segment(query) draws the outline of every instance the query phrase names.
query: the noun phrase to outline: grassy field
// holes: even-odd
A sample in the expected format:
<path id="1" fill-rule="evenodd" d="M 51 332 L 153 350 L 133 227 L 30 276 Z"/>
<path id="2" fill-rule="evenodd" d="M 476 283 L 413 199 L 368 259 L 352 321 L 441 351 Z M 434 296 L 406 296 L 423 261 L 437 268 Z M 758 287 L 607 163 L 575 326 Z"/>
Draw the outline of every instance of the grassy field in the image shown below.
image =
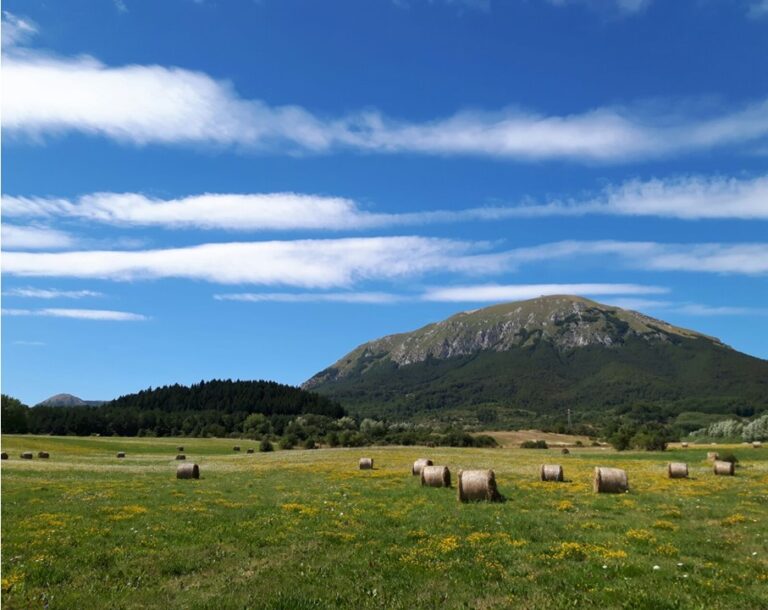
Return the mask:
<path id="1" fill-rule="evenodd" d="M 2 603 L 4 608 L 211 608 L 442 608 L 650 608 L 754 609 L 768 607 L 768 449 L 733 448 L 742 462 L 736 477 L 714 477 L 705 458 L 707 446 L 656 453 L 618 453 L 598 448 L 575 449 L 565 457 L 556 450 L 411 448 L 331 449 L 245 454 L 250 442 L 209 439 L 64 438 L 3 436 L 3 448 L 12 458 L 2 462 Z M 450 467 L 455 478 L 458 468 L 493 467 L 505 503 L 459 505 L 454 490 L 422 489 L 409 471 L 413 459 L 424 456 Z M 630 494 L 597 496 L 591 492 L 592 468 L 597 465 L 615 465 L 629 471 Z M 201 467 L 201 480 L 175 480 L 177 444 Z M 540 463 L 562 463 L 568 482 L 544 484 L 537 480 Z M 692 471 L 690 480 L 668 480 L 665 475 L 668 460 L 688 461 Z M 21 450 L 49 450 L 50 460 L 20 461 Z M 375 471 L 358 471 L 356 460 L 366 454 L 375 458 Z M 125 460 L 114 458 L 118 449 L 128 452 Z M 233 454 L 235 441 L 244 452 Z"/>

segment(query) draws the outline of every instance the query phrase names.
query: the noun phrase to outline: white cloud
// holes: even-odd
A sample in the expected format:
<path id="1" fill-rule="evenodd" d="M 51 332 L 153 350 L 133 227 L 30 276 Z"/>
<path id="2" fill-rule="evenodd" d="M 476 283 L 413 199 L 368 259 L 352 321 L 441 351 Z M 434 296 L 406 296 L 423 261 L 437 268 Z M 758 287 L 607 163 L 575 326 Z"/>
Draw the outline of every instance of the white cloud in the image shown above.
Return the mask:
<path id="1" fill-rule="evenodd" d="M 523 300 L 552 295 L 574 295 L 587 296 L 641 294 L 660 294 L 668 292 L 667 288 L 655 286 L 647 286 L 632 284 L 538 284 L 516 285 L 483 284 L 430 289 L 422 296 L 422 300 L 446 302 L 497 302 Z"/>
<path id="2" fill-rule="evenodd" d="M 267 285 L 286 285 L 310 288 L 325 288 L 350 285 L 357 281 L 372 279 L 391 279 L 433 272 L 462 272 L 473 273 L 498 272 L 505 264 L 505 254 L 474 254 L 481 244 L 443 239 L 416 237 L 373 237 L 343 239 L 221 243 L 169 249 L 134 251 L 84 251 L 60 253 L 32 253 L 10 252 L 3 254 L 3 269 L 6 274 L 24 276 L 97 278 L 119 280 L 170 278 L 185 278 L 227 284 L 245 283 Z"/>
<path id="3" fill-rule="evenodd" d="M 2 314 L 8 316 L 35 316 L 65 318 L 107 321 L 143 321 L 149 319 L 144 315 L 126 312 L 109 310 L 75 309 L 57 308 L 33 309 L 7 309 L 3 308 Z"/>
<path id="4" fill-rule="evenodd" d="M 12 342 L 16 345 L 29 346 L 45 346 L 46 344 L 45 342 L 39 341 L 19 340 Z"/>
<path id="5" fill-rule="evenodd" d="M 20 249 L 61 249 L 74 247 L 77 242 L 72 236 L 64 232 L 46 227 L 13 225 L 3 222 L 0 228 L 0 235 L 3 250 Z"/>
<path id="6" fill-rule="evenodd" d="M 694 303 L 682 304 L 674 308 L 675 311 L 685 314 L 701 316 L 726 316 L 733 315 L 737 316 L 752 315 L 768 315 L 768 308 L 757 308 L 737 306 L 713 306 Z"/>
<path id="7" fill-rule="evenodd" d="M 470 208 L 456 211 L 444 210 L 391 214 L 365 212 L 355 201 L 344 198 L 292 193 L 220 194 L 210 193 L 168 200 L 153 198 L 137 193 L 93 193 L 72 201 L 66 199 L 4 196 L 3 203 L 4 216 L 48 219 L 56 217 L 75 218 L 121 226 L 158 226 L 166 228 L 191 228 L 237 230 L 355 230 L 396 226 L 475 221 L 489 221 L 514 218 L 593 214 L 671 217 L 681 219 L 768 219 L 768 176 L 742 180 L 720 177 L 689 176 L 662 180 L 634 180 L 608 187 L 596 197 L 511 206 Z"/>
<path id="8" fill-rule="evenodd" d="M 231 85 L 199 72 L 156 65 L 107 66 L 92 57 L 60 58 L 17 50 L 4 58 L 3 126 L 7 134 L 36 136 L 77 131 L 135 144 L 197 144 L 322 153 L 343 149 L 393 154 L 470 155 L 523 160 L 565 159 L 577 162 L 616 163 L 745 143 L 757 143 L 768 137 L 768 100 L 760 100 L 742 107 L 703 116 L 690 107 L 675 112 L 627 107 L 604 107 L 558 116 L 511 108 L 496 112 L 467 111 L 421 123 L 392 119 L 374 110 L 330 118 L 320 117 L 299 106 L 271 106 L 262 101 L 241 98 Z"/>
<path id="9" fill-rule="evenodd" d="M 8 296 L 28 298 L 53 299 L 60 298 L 79 299 L 93 297 L 101 297 L 104 293 L 88 290 L 80 290 L 72 291 L 53 289 L 43 289 L 27 287 L 25 288 L 14 288 L 2 292 L 3 296 Z"/>
<path id="10" fill-rule="evenodd" d="M 3 257 L 3 272 L 10 275 L 30 277 L 67 277 L 124 280 L 182 278 L 225 284 L 281 285 L 317 289 L 352 286 L 364 280 L 391 280 L 437 273 L 497 274 L 530 264 L 589 256 L 597 266 L 611 265 L 654 271 L 674 271 L 756 275 L 768 273 L 768 244 L 663 244 L 652 242 L 592 241 L 563 241 L 496 252 L 477 253 L 486 244 L 435 238 L 404 236 L 312 240 L 218 243 L 167 249 L 132 251 L 80 251 L 56 253 L 6 252 Z"/>
<path id="11" fill-rule="evenodd" d="M 717 243 L 695 244 L 667 244 L 652 242 L 627 242 L 606 240 L 602 241 L 564 241 L 513 250 L 506 253 L 508 262 L 518 266 L 530 263 L 583 256 L 598 257 L 604 261 L 608 255 L 611 265 L 621 263 L 632 268 L 651 271 L 674 271 L 756 275 L 768 273 L 768 243 L 726 244 Z"/>
<path id="12" fill-rule="evenodd" d="M 672 313 L 697 316 L 757 316 L 768 315 L 768 308 L 759 308 L 739 306 L 715 306 L 697 303 L 658 300 L 610 298 L 606 302 L 617 307 L 634 310 L 662 310 Z"/>
<path id="13" fill-rule="evenodd" d="M 205 194 L 169 200 L 160 200 L 136 193 L 97 193 L 84 196 L 75 201 L 29 197 L 3 197 L 3 209 L 5 216 L 79 218 L 123 226 L 161 226 L 171 228 L 191 228 L 245 230 L 326 229 L 352 229 L 376 226 L 397 222 L 389 215 L 375 215 L 362 212 L 355 202 L 348 199 L 286 192 L 261 194 Z"/>
<path id="14" fill-rule="evenodd" d="M 691 220 L 698 219 L 747 219 L 768 220 L 768 176 L 740 180 L 726 177 L 685 176 L 676 178 L 626 181 L 622 184 L 607 187 L 596 197 L 580 199 L 557 200 L 542 204 L 529 204 L 511 207 L 481 208 L 469 211 L 478 217 L 482 214 L 488 219 L 499 219 L 515 217 L 535 217 L 596 214 L 630 216 L 653 216 Z"/>
<path id="15" fill-rule="evenodd" d="M 14 47 L 27 43 L 38 31 L 38 27 L 32 20 L 17 16 L 7 11 L 2 11 L 2 46 L 3 50 L 8 50 Z"/>
<path id="16" fill-rule="evenodd" d="M 731 178 L 693 176 L 670 180 L 630 181 L 618 187 L 607 189 L 603 198 L 580 206 L 587 212 L 591 211 L 623 215 L 660 216 L 687 219 L 720 218 L 768 219 L 768 177 L 764 176 L 747 180 L 739 180 Z"/>
<path id="17" fill-rule="evenodd" d="M 299 303 L 318 302 L 364 304 L 390 304 L 411 299 L 407 297 L 390 293 L 376 292 L 345 292 L 341 293 L 242 293 L 220 294 L 214 295 L 214 299 L 221 301 Z"/>

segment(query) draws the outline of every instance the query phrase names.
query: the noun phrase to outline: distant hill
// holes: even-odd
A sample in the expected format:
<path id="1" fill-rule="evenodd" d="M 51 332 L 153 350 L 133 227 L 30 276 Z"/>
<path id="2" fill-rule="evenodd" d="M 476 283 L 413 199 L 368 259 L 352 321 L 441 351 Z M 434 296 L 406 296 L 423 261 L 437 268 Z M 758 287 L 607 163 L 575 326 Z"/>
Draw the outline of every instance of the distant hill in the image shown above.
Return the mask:
<path id="1" fill-rule="evenodd" d="M 61 393 L 50 397 L 34 406 L 59 407 L 88 406 L 98 406 L 103 404 L 107 401 L 91 400 L 84 400 L 71 394 Z"/>
<path id="2" fill-rule="evenodd" d="M 534 420 L 563 421 L 569 408 L 578 421 L 593 421 L 617 413 L 643 409 L 672 418 L 682 413 L 735 413 L 746 416 L 768 408 L 768 362 L 736 351 L 712 337 L 634 312 L 573 296 L 553 296 L 509 303 L 461 313 L 411 332 L 392 335 L 363 344 L 304 383 L 303 387 L 334 398 L 356 414 L 441 419 L 457 416 L 523 426 Z"/>

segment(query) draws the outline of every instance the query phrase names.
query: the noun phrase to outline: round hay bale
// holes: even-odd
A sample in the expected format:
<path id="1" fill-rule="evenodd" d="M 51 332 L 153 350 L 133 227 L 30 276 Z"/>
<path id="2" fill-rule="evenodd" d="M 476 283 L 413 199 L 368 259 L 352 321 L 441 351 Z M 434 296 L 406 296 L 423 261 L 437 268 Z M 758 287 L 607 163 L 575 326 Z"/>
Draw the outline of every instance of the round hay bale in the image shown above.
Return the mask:
<path id="1" fill-rule="evenodd" d="M 566 455 L 570 454 L 570 452 L 568 448 L 565 447 L 561 449 L 561 454 Z"/>
<path id="2" fill-rule="evenodd" d="M 718 460 L 720 455 L 716 452 L 708 452 L 707 455 L 707 460 L 712 461 Z"/>
<path id="3" fill-rule="evenodd" d="M 668 478 L 688 478 L 688 467 L 686 463 L 670 462 L 672 463 L 668 463 Z"/>
<path id="4" fill-rule="evenodd" d="M 184 463 L 186 464 L 181 464 L 177 467 L 176 476 L 177 479 L 199 479 L 199 466 L 194 463 Z"/>
<path id="5" fill-rule="evenodd" d="M 433 466 L 433 461 L 429 459 L 425 458 L 420 458 L 415 461 L 412 466 L 412 475 L 417 476 L 421 474 L 423 467 L 428 466 Z"/>
<path id="6" fill-rule="evenodd" d="M 541 481 L 547 481 L 562 482 L 564 479 L 563 469 L 561 465 L 553 465 L 543 464 L 540 469 L 540 477 Z"/>
<path id="7" fill-rule="evenodd" d="M 440 487 L 451 487 L 451 477 L 449 469 L 445 466 L 426 465 L 422 467 L 420 474 L 421 486 Z"/>
<path id="8" fill-rule="evenodd" d="M 627 474 L 625 470 L 616 468 L 596 467 L 594 472 L 593 489 L 595 493 L 623 493 L 628 491 L 629 487 Z"/>
<path id="9" fill-rule="evenodd" d="M 240 446 L 237 446 L 237 445 L 233 447 L 233 451 L 235 452 L 239 452 L 241 450 Z"/>
<path id="10" fill-rule="evenodd" d="M 126 456 L 125 452 L 124 452 L 120 451 L 122 452 L 117 452 L 116 457 L 119 458 L 125 458 Z"/>
<path id="11" fill-rule="evenodd" d="M 360 458 L 359 463 L 359 469 L 363 470 L 364 469 L 373 469 L 373 459 L 371 458 Z"/>
<path id="12" fill-rule="evenodd" d="M 184 446 L 179 446 L 178 445 L 177 450 L 179 453 L 183 453 L 185 450 Z"/>
<path id="13" fill-rule="evenodd" d="M 38 458 L 44 459 L 48 459 L 50 456 L 48 452 L 44 451 L 39 451 L 38 454 Z"/>
<path id="14" fill-rule="evenodd" d="M 735 464 L 731 462 L 716 460 L 713 465 L 713 471 L 715 475 L 734 476 L 735 472 Z"/>
<path id="15" fill-rule="evenodd" d="M 8 453 L 4 452 L 3 451 L 0 455 L 0 459 L 5 460 L 9 459 L 9 457 Z"/>
<path id="16" fill-rule="evenodd" d="M 33 459 L 33 453 L 28 451 L 29 452 L 23 452 L 20 457 L 23 459 Z"/>
<path id="17" fill-rule="evenodd" d="M 175 459 L 178 460 L 185 460 L 186 458 L 187 457 L 183 454 L 177 454 Z"/>
<path id="18" fill-rule="evenodd" d="M 752 443 L 752 447 L 756 449 L 760 448 L 762 447 L 762 443 L 759 441 L 753 441 Z"/>
<path id="19" fill-rule="evenodd" d="M 493 470 L 469 470 L 465 471 L 459 471 L 458 478 L 458 499 L 461 502 L 478 501 L 499 501 L 501 497 L 498 491 L 495 478 L 495 474 Z"/>
<path id="20" fill-rule="evenodd" d="M 247 454 L 252 454 L 254 453 L 254 449 L 252 448 L 248 448 L 246 451 Z"/>
<path id="21" fill-rule="evenodd" d="M 688 442 L 681 442 L 681 447 L 684 448 L 688 448 Z"/>

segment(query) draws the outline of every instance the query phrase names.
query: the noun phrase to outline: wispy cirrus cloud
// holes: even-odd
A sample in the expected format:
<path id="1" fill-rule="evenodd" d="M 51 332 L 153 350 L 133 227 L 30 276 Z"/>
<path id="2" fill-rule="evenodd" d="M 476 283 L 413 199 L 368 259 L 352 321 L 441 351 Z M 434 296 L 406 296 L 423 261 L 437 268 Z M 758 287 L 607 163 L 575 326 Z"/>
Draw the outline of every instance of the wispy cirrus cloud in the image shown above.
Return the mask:
<path id="1" fill-rule="evenodd" d="M 25 277 L 67 277 L 124 280 L 182 278 L 224 284 L 278 285 L 317 289 L 352 286 L 367 279 L 392 281 L 429 274 L 500 274 L 525 266 L 563 260 L 588 259 L 586 264 L 601 267 L 610 259 L 610 265 L 642 270 L 757 275 L 768 274 L 768 243 L 732 244 L 665 244 L 652 242 L 592 241 L 564 241 L 491 252 L 485 243 L 411 236 L 313 240 L 217 243 L 187 247 L 134 251 L 79 251 L 56 253 L 6 252 L 3 258 L 3 270 L 6 274 Z"/>
<path id="2" fill-rule="evenodd" d="M 120 311 L 106 310 L 80 309 L 56 308 L 30 309 L 22 309 L 2 308 L 2 315 L 7 316 L 31 316 L 63 318 L 105 321 L 144 321 L 149 319 L 148 317 L 140 314 Z"/>
<path id="3" fill-rule="evenodd" d="M 212 193 L 165 200 L 136 193 L 95 193 L 75 199 L 5 196 L 2 203 L 5 216 L 31 219 L 74 218 L 125 227 L 156 226 L 172 229 L 195 228 L 239 231 L 282 230 L 359 230 L 384 227 L 555 216 L 578 216 L 592 214 L 634 216 L 653 216 L 691 220 L 698 219 L 768 219 L 768 176 L 740 180 L 723 177 L 685 176 L 671 179 L 633 180 L 606 188 L 595 197 L 504 206 L 398 213 L 377 213 L 364 210 L 356 201 L 345 198 L 293 193 L 219 194 Z"/>
<path id="4" fill-rule="evenodd" d="M 428 289 L 420 298 L 421 300 L 443 302 L 497 302 L 523 300 L 546 296 L 566 294 L 583 296 L 663 294 L 669 292 L 668 288 L 657 286 L 649 286 L 633 284 L 614 284 L 596 283 L 594 284 L 493 284 L 467 285 Z"/>
<path id="5" fill-rule="evenodd" d="M 3 222 L 0 228 L 0 238 L 3 250 L 14 250 L 23 249 L 28 250 L 35 249 L 50 250 L 71 248 L 76 246 L 78 242 L 72 235 L 63 231 L 41 226 L 23 226 L 10 224 Z"/>
<path id="6" fill-rule="evenodd" d="M 338 303 L 361 304 L 392 304 L 413 299 L 405 295 L 382 292 L 347 292 L 325 293 L 305 292 L 307 293 L 240 293 L 218 294 L 214 295 L 215 300 L 259 303 L 260 302 L 296 303 Z"/>
<path id="7" fill-rule="evenodd" d="M 29 287 L 22 287 L 20 288 L 13 288 L 3 291 L 3 296 L 7 296 L 27 298 L 50 299 L 64 298 L 69 299 L 78 299 L 94 297 L 102 297 L 104 293 L 90 290 L 71 290 L 45 289 Z"/>
<path id="8" fill-rule="evenodd" d="M 716 317 L 721 316 L 761 316 L 768 315 L 768 308 L 727 305 L 710 305 L 698 303 L 662 300 L 627 298 L 610 298 L 606 301 L 612 305 L 626 309 L 653 311 L 661 311 L 694 316 Z"/>
<path id="9" fill-rule="evenodd" d="M 628 242 L 611 240 L 595 241 L 580 241 L 570 240 L 517 249 L 507 252 L 509 265 L 520 266 L 532 263 L 579 257 L 602 257 L 609 255 L 616 257 L 610 264 L 622 264 L 630 268 L 651 271 L 673 271 L 730 274 L 759 275 L 768 273 L 768 243 L 746 243 L 732 244 L 714 243 L 692 244 L 674 244 L 651 242 Z"/>
<path id="10" fill-rule="evenodd" d="M 528 299 L 542 296 L 562 294 L 572 294 L 581 296 L 662 294 L 669 291 L 665 287 L 630 284 L 518 284 L 508 285 L 490 284 L 455 286 L 445 288 L 430 288 L 420 293 L 352 292 L 250 293 L 215 294 L 213 299 L 221 301 L 298 303 L 315 302 L 331 302 L 357 304 L 386 304 L 421 301 L 432 302 L 496 302 Z"/>
<path id="11" fill-rule="evenodd" d="M 468 110 L 422 122 L 393 118 L 372 109 L 334 117 L 320 116 L 300 106 L 273 106 L 264 101 L 240 97 L 233 85 L 200 72 L 160 65 L 107 66 L 93 57 L 55 57 L 21 48 L 10 48 L 4 59 L 3 127 L 7 136 L 33 137 L 78 132 L 100 136 L 135 145 L 157 144 L 204 145 L 318 154 L 346 150 L 385 154 L 410 153 L 446 156 L 477 156 L 526 161 L 559 159 L 582 163 L 621 163 L 639 159 L 654 158 L 763 141 L 768 137 L 768 100 L 764 99 L 736 107 L 722 106 L 710 112 L 698 112 L 696 103 L 678 104 L 677 111 L 669 111 L 669 104 L 599 107 L 555 115 L 512 107 L 493 112 Z"/>
<path id="12" fill-rule="evenodd" d="M 21 17 L 7 11 L 2 11 L 2 46 L 3 50 L 9 49 L 26 44 L 29 40 L 33 38 L 38 31 L 38 27 L 35 22 L 27 18 Z"/>
<path id="13" fill-rule="evenodd" d="M 326 288 L 351 285 L 358 281 L 373 279 L 389 280 L 435 272 L 464 273 L 487 273 L 500 271 L 506 263 L 504 253 L 483 253 L 484 245 L 480 243 L 445 239 L 403 236 L 312 240 L 218 243 L 188 247 L 135 251 L 82 251 L 59 253 L 34 253 L 6 252 L 3 257 L 3 270 L 6 274 L 30 277 L 72 277 L 123 280 L 173 278 L 184 278 L 224 284 L 251 284 L 296 286 L 308 288 Z"/>
<path id="14" fill-rule="evenodd" d="M 727 305 L 711 305 L 685 301 L 663 300 L 646 296 L 668 295 L 670 288 L 650 285 L 594 283 L 596 284 L 485 284 L 463 285 L 427 289 L 418 293 L 350 292 L 228 293 L 214 295 L 214 300 L 249 303 L 282 303 L 295 304 L 318 303 L 342 303 L 352 305 L 388 305 L 400 303 L 434 302 L 486 304 L 519 301 L 554 295 L 574 295 L 597 299 L 606 304 L 625 309 L 648 312 L 659 311 L 669 314 L 708 317 L 733 316 L 768 316 L 768 308 Z"/>

